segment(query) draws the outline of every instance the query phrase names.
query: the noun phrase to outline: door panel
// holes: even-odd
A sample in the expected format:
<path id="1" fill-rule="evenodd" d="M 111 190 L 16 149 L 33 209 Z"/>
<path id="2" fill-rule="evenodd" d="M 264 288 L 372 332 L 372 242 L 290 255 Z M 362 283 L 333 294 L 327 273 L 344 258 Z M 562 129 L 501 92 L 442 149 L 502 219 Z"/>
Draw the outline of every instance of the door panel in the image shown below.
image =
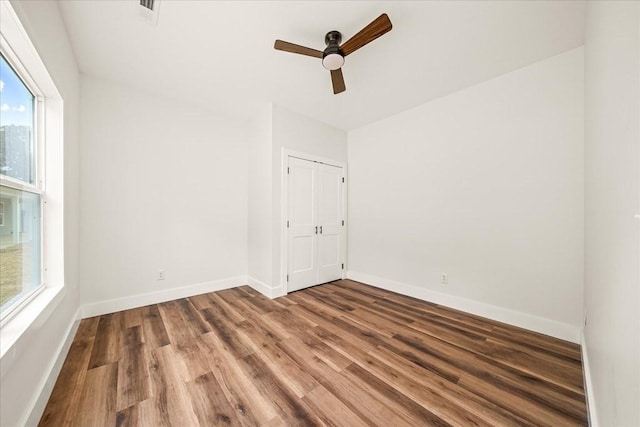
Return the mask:
<path id="1" fill-rule="evenodd" d="M 318 211 L 318 220 L 321 227 L 321 232 L 318 236 L 319 255 L 318 264 L 318 284 L 342 278 L 342 252 L 343 186 L 342 180 L 343 168 L 322 164 L 318 164 L 319 188 Z"/>
<path id="2" fill-rule="evenodd" d="M 319 262 L 319 266 L 333 266 L 341 264 L 341 257 L 339 239 L 338 235 L 331 235 L 323 233 L 322 237 L 318 237 L 322 243 L 320 246 L 319 251 L 320 258 Z M 335 279 L 328 279 L 331 280 L 337 280 Z"/>
<path id="3" fill-rule="evenodd" d="M 341 201 L 342 177 L 342 168 L 321 164 L 319 166 L 319 189 L 320 193 L 318 221 L 322 224 L 336 224 L 342 220 L 342 205 Z"/>
<path id="4" fill-rule="evenodd" d="M 313 237 L 307 236 L 295 236 L 292 240 L 292 248 L 293 256 L 291 261 L 292 263 L 292 272 L 294 274 L 306 271 L 313 270 L 315 262 L 314 261 L 315 254 L 313 248 L 313 243 L 312 241 Z"/>
<path id="5" fill-rule="evenodd" d="M 292 210 L 289 217 L 296 225 L 315 225 L 315 189 L 316 171 L 312 162 L 307 162 L 311 165 L 299 164 L 301 162 L 297 162 L 290 169 L 291 176 L 290 178 L 293 185 L 292 192 L 293 198 L 289 200 L 292 202 Z"/>
<path id="6" fill-rule="evenodd" d="M 288 237 L 288 272 L 289 278 L 288 291 L 296 290 L 317 284 L 317 236 L 316 232 L 317 190 L 317 168 L 314 162 L 293 158 L 289 158 L 288 189 L 288 216 L 289 220 Z"/>

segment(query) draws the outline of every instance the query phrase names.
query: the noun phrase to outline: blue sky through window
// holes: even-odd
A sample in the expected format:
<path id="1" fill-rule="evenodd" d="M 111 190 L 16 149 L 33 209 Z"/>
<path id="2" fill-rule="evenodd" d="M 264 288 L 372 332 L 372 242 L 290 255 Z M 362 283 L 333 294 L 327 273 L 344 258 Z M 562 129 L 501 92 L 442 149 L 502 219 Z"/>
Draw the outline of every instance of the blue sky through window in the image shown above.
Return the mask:
<path id="1" fill-rule="evenodd" d="M 29 126 L 33 126 L 33 96 L 24 84 L 6 61 L 4 57 L 0 56 L 0 126 L 14 125 Z"/>

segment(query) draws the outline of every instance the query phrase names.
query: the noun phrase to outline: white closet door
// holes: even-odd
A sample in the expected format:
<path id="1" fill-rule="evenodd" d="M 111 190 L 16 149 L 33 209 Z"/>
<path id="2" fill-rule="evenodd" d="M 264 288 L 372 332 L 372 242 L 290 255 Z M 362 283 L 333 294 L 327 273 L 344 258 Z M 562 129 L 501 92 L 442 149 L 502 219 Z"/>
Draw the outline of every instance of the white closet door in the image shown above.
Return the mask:
<path id="1" fill-rule="evenodd" d="M 288 219 L 289 223 L 288 234 L 288 288 L 289 292 L 317 284 L 317 276 L 318 272 L 317 263 L 317 228 L 318 224 L 317 217 L 317 177 L 318 173 L 317 164 L 313 162 L 290 157 L 288 164 L 289 168 L 288 181 Z"/>
<path id="2" fill-rule="evenodd" d="M 342 251 L 343 191 L 343 168 L 324 164 L 318 164 L 318 222 L 319 226 L 318 243 L 318 283 L 324 283 L 342 278 Z"/>
<path id="3" fill-rule="evenodd" d="M 343 168 L 293 157 L 288 157 L 287 190 L 287 212 L 288 216 L 287 233 L 287 267 L 288 281 L 287 290 L 290 292 L 341 278 L 344 259 L 344 243 Z"/>

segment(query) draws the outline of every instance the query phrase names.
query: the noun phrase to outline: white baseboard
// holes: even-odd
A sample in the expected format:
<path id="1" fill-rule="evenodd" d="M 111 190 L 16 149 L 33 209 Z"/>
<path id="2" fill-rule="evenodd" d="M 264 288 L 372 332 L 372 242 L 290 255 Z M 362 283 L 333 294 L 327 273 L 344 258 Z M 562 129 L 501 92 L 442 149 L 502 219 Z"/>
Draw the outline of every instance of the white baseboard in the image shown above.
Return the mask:
<path id="1" fill-rule="evenodd" d="M 575 343 L 580 343 L 580 333 L 578 328 L 572 325 L 505 308 L 475 301 L 452 295 L 446 294 L 380 277 L 354 271 L 348 271 L 347 277 L 353 280 L 394 292 L 431 302 L 523 328 Z"/>
<path id="2" fill-rule="evenodd" d="M 586 340 L 583 330 L 581 337 L 582 366 L 583 368 L 584 383 L 587 405 L 589 427 L 599 427 L 597 415 L 595 399 L 588 355 Z"/>
<path id="3" fill-rule="evenodd" d="M 192 285 L 153 292 L 86 304 L 81 307 L 81 312 L 82 318 L 86 318 L 115 312 L 178 299 L 205 293 L 217 291 L 247 284 L 247 276 L 238 276 L 225 279 L 200 283 Z"/>
<path id="4" fill-rule="evenodd" d="M 29 406 L 30 410 L 25 414 L 26 418 L 21 425 L 30 426 L 34 426 L 38 425 L 52 392 L 61 369 L 66 358 L 74 338 L 80 322 L 80 308 L 78 308 L 65 332 L 65 338 L 59 345 L 46 371 L 48 373 L 39 387 L 39 393 L 34 394 L 34 399 Z"/>
<path id="5" fill-rule="evenodd" d="M 250 276 L 249 276 L 247 281 L 250 287 L 264 295 L 272 299 L 282 296 L 286 294 L 286 289 L 282 286 L 276 287 L 272 287 Z"/>

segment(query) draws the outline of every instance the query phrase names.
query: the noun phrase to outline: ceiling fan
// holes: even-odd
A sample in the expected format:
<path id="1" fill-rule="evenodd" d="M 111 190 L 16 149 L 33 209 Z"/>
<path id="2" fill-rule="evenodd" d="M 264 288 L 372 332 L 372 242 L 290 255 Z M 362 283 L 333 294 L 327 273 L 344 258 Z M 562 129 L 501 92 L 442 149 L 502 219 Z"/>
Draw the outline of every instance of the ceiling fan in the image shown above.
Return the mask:
<path id="1" fill-rule="evenodd" d="M 331 76 L 334 94 L 340 93 L 346 90 L 343 76 L 341 68 L 345 61 L 345 57 L 362 47 L 388 32 L 392 29 L 392 24 L 387 14 L 385 12 L 344 43 L 340 44 L 342 40 L 342 34 L 338 31 L 331 31 L 326 34 L 325 39 L 325 43 L 327 46 L 324 51 L 321 51 L 306 47 L 280 40 L 275 40 L 274 49 L 313 57 L 322 58 L 322 65 L 331 72 Z"/>

